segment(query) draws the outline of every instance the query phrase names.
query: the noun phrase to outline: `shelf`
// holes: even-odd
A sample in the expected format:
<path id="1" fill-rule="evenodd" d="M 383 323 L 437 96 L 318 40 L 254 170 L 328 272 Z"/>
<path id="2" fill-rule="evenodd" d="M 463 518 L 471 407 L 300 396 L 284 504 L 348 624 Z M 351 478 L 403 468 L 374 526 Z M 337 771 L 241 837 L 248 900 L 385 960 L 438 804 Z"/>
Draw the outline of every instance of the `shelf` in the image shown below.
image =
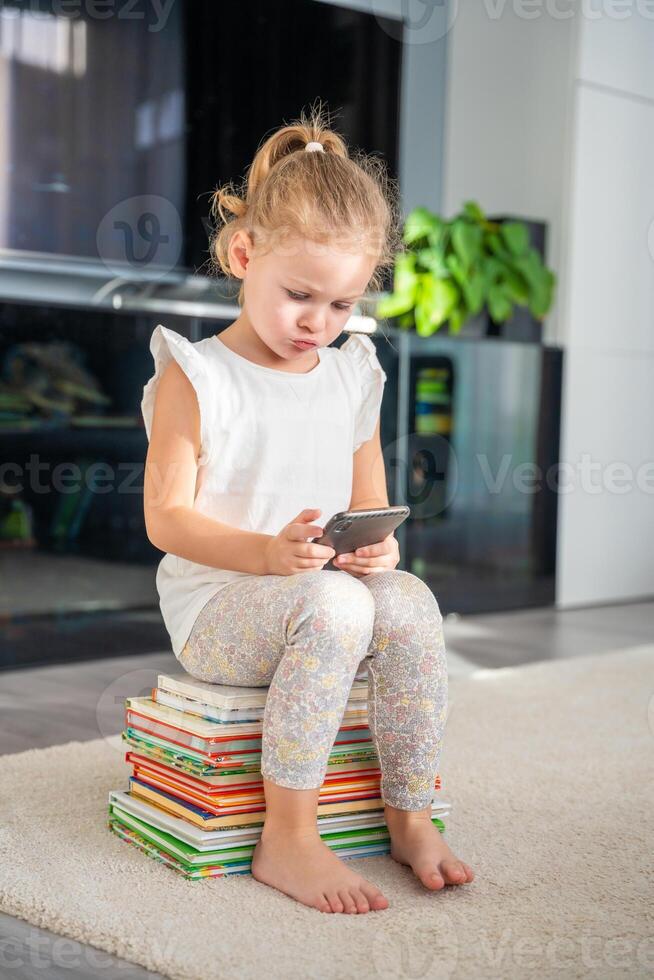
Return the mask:
<path id="1" fill-rule="evenodd" d="M 0 438 L 5 458 L 14 450 L 19 449 L 23 451 L 27 443 L 31 452 L 54 456 L 62 452 L 74 452 L 76 457 L 88 454 L 103 455 L 118 450 L 123 454 L 130 449 L 144 458 L 147 444 L 145 429 L 141 426 L 128 427 L 118 426 L 110 428 L 100 427 L 66 427 L 62 426 L 22 430 L 0 430 Z"/>
<path id="2" fill-rule="evenodd" d="M 539 340 L 515 340 L 500 336 L 477 336 L 465 334 L 452 335 L 441 329 L 429 337 L 420 336 L 413 330 L 403 330 L 392 325 L 391 321 L 379 320 L 378 334 L 403 344 L 409 357 L 427 357 L 458 352 L 462 346 L 474 346 L 495 348 L 502 347 L 521 349 L 527 347 L 538 349 L 546 347 L 561 350 L 559 346 Z"/>

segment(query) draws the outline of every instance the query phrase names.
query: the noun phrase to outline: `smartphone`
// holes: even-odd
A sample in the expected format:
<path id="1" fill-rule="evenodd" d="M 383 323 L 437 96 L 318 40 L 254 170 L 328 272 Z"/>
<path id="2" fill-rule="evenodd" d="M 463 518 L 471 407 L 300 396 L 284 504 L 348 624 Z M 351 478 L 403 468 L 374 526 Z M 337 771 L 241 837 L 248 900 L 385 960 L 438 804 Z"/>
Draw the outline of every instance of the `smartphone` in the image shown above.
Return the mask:
<path id="1" fill-rule="evenodd" d="M 313 543 L 324 545 L 334 548 L 336 555 L 352 552 L 357 548 L 377 543 L 385 538 L 409 516 L 411 510 L 406 504 L 381 508 L 343 511 L 333 515 L 324 527 L 322 536 L 313 539 Z M 322 567 L 338 570 L 331 559 Z"/>

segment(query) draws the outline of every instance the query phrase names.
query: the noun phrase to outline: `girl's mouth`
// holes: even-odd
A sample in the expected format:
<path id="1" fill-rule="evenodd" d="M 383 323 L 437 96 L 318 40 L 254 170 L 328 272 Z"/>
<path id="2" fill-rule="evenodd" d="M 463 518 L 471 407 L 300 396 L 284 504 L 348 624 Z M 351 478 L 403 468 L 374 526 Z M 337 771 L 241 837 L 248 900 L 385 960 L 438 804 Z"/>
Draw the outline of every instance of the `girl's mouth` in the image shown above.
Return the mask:
<path id="1" fill-rule="evenodd" d="M 316 343 L 304 341 L 294 340 L 293 342 L 295 346 L 302 350 L 314 349 L 317 345 Z"/>

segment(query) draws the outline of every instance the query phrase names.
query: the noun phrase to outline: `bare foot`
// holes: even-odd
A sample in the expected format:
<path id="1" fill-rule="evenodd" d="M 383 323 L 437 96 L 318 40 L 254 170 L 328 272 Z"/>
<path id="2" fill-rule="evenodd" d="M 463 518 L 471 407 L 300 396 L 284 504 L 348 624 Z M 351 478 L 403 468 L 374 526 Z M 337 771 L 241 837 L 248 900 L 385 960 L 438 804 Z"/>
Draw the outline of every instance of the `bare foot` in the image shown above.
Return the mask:
<path id="1" fill-rule="evenodd" d="M 440 890 L 447 884 L 453 885 L 469 883 L 475 878 L 471 868 L 453 854 L 439 831 L 428 816 L 421 812 L 404 811 L 398 818 L 398 811 L 385 809 L 385 817 L 391 836 L 391 857 L 400 863 L 410 866 L 423 884 L 431 890 Z"/>
<path id="2" fill-rule="evenodd" d="M 252 875 L 259 881 L 272 886 L 304 904 L 326 912 L 360 913 L 385 909 L 390 905 L 379 889 L 354 871 L 347 868 L 344 863 L 321 839 L 317 831 L 277 832 L 266 835 L 265 827 L 260 840 L 256 844 L 252 861 Z"/>

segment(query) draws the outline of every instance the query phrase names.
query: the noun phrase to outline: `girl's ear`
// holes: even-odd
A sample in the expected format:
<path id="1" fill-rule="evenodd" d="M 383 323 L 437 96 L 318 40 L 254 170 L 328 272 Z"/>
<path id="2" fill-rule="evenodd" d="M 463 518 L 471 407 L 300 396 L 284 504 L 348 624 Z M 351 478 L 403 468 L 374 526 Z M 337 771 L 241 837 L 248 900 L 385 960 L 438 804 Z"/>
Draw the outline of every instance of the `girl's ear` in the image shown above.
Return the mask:
<path id="1" fill-rule="evenodd" d="M 247 269 L 248 262 L 253 249 L 253 244 L 250 235 L 243 229 L 238 229 L 233 235 L 229 245 L 228 252 L 231 270 L 237 278 L 243 278 Z"/>

